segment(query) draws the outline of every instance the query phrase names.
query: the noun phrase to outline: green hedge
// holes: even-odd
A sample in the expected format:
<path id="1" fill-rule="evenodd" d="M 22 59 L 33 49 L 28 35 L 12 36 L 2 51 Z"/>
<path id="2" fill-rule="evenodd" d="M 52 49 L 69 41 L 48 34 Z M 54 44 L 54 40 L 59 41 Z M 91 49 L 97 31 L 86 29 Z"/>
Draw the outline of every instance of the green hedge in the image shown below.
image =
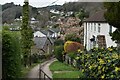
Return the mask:
<path id="1" fill-rule="evenodd" d="M 2 34 L 2 64 L 3 62 L 2 67 L 2 74 L 3 80 L 16 80 L 17 77 L 18 79 L 21 75 L 21 54 L 20 43 L 19 36 L 16 36 L 18 35 L 11 33 L 13 32 L 7 31 L 3 31 Z"/>
<path id="2" fill-rule="evenodd" d="M 55 57 L 61 62 L 63 62 L 63 54 L 62 54 L 64 50 L 63 45 L 59 46 L 56 46 L 54 50 Z"/>

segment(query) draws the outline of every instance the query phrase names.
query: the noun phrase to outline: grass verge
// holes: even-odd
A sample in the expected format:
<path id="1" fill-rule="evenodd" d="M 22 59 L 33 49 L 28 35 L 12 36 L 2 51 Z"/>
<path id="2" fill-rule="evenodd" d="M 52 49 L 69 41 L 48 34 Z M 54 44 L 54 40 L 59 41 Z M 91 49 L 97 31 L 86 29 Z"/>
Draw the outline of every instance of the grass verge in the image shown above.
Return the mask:
<path id="1" fill-rule="evenodd" d="M 65 79 L 69 79 L 76 80 L 80 78 L 84 78 L 84 74 L 82 72 L 75 68 L 67 64 L 57 61 L 56 61 L 52 63 L 49 67 L 53 74 L 52 78 L 53 76 L 53 80 L 62 79 L 67 80 Z"/>
<path id="2" fill-rule="evenodd" d="M 74 68 L 71 66 L 67 64 L 57 61 L 53 62 L 50 66 L 51 67 L 49 67 L 52 72 L 57 71 L 74 71 L 79 69 Z"/>

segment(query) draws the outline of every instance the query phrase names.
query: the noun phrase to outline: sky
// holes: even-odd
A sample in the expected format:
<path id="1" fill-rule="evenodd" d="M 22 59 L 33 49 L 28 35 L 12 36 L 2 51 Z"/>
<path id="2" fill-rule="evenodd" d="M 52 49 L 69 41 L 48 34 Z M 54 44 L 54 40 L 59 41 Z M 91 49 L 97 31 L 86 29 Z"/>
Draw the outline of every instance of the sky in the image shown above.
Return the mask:
<path id="1" fill-rule="evenodd" d="M 77 2 L 77 1 L 80 1 L 80 2 L 103 2 L 103 1 L 110 1 L 110 2 L 113 1 L 114 2 L 114 1 L 120 1 L 120 0 L 29 0 L 29 3 L 31 6 L 33 6 L 33 7 L 45 7 L 46 6 L 58 4 L 57 5 L 61 5 L 64 4 L 65 2 Z M 24 2 L 24 0 L 0 0 L 0 4 L 10 3 L 13 2 L 18 5 L 20 4 L 20 5 L 23 5 Z M 55 3 L 53 3 L 54 1 Z M 53 4 L 52 4 L 53 3 Z"/>

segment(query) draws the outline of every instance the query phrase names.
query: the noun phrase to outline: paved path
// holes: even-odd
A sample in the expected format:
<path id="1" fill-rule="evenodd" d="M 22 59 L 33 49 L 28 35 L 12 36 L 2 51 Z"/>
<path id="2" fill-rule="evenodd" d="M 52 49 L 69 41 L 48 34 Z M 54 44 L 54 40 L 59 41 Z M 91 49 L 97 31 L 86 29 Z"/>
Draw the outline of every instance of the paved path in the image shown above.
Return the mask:
<path id="1" fill-rule="evenodd" d="M 50 64 L 54 62 L 55 61 L 56 61 L 55 57 L 54 59 L 51 59 L 50 62 L 49 60 L 47 64 L 43 65 L 41 69 L 51 78 L 52 78 L 52 73 L 49 68 Z"/>
<path id="2" fill-rule="evenodd" d="M 42 70 L 51 78 L 52 78 L 52 74 L 50 70 L 49 69 L 49 65 L 57 59 L 54 58 L 52 59 L 51 59 L 47 61 L 46 61 L 43 63 L 41 65 Z M 40 64 L 36 66 L 32 69 L 30 71 L 27 75 L 26 78 L 39 78 L 39 70 Z"/>

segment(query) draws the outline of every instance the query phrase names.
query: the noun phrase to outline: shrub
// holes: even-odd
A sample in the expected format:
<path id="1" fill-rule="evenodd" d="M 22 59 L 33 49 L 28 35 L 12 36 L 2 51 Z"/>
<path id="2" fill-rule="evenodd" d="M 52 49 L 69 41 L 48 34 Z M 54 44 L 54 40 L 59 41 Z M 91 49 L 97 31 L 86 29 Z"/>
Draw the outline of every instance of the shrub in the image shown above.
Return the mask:
<path id="1" fill-rule="evenodd" d="M 20 43 L 19 36 L 17 36 L 17 35 L 12 33 L 8 31 L 3 31 L 2 34 L 2 64 L 3 62 L 2 67 L 2 74 L 3 80 L 9 80 L 7 79 L 12 80 L 16 80 L 17 77 L 18 79 L 21 75 L 21 54 Z"/>
<path id="2" fill-rule="evenodd" d="M 70 41 L 66 41 L 68 42 L 65 42 L 64 47 L 64 51 L 67 52 L 74 52 L 78 50 L 79 49 L 83 50 L 84 46 L 83 48 L 83 45 L 77 42 Z"/>
<path id="3" fill-rule="evenodd" d="M 56 46 L 54 50 L 55 57 L 61 62 L 63 62 L 63 53 L 62 55 L 63 51 L 63 46 L 62 45 L 60 46 Z"/>
<path id="4" fill-rule="evenodd" d="M 120 63 L 120 56 L 118 52 L 117 54 L 117 51 L 113 49 L 110 48 L 106 49 L 99 49 L 95 48 L 97 49 L 93 49 L 92 53 L 88 53 L 88 54 L 81 53 L 79 57 L 81 63 L 79 63 L 81 66 L 82 71 L 85 73 L 88 78 L 93 78 L 91 77 L 98 78 L 106 78 L 104 79 L 113 78 L 118 78 L 119 80 L 120 76 L 120 66 L 119 61 Z"/>
<path id="5" fill-rule="evenodd" d="M 60 39 L 56 40 L 55 40 L 54 44 L 55 46 L 64 45 L 64 41 Z"/>
<path id="6" fill-rule="evenodd" d="M 73 33 L 71 34 L 67 34 L 65 37 L 65 41 L 72 41 L 79 42 L 80 44 L 81 40 L 76 34 L 77 33 Z"/>
<path id="7" fill-rule="evenodd" d="M 32 54 L 31 58 L 33 63 L 35 63 L 39 62 L 39 55 L 37 54 Z"/>

